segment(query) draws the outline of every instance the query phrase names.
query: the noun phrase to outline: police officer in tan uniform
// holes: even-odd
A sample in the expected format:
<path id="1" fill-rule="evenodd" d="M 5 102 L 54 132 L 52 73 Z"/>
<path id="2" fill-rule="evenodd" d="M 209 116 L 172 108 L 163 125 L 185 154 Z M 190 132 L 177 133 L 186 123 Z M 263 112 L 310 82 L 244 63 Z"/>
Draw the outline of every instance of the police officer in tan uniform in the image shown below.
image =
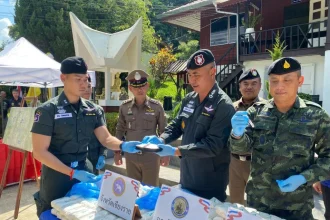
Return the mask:
<path id="1" fill-rule="evenodd" d="M 251 153 L 241 154 L 240 155 L 232 153 L 229 171 L 229 179 L 230 201 L 231 203 L 235 203 L 244 204 L 244 197 L 245 187 L 247 183 L 250 172 L 251 157 Z M 263 99 L 258 97 L 258 94 L 261 88 L 261 81 L 259 73 L 254 69 L 249 69 L 242 73 L 239 79 L 239 89 L 242 95 L 241 99 L 233 103 L 234 107 L 236 111 L 245 111 L 256 102 L 263 100 Z"/>
<path id="2" fill-rule="evenodd" d="M 129 90 L 133 93 L 134 97 L 123 102 L 119 110 L 119 118 L 116 129 L 116 137 L 120 139 L 140 141 L 147 135 L 158 135 L 164 132 L 164 129 L 166 125 L 166 119 L 164 109 L 159 101 L 152 99 L 147 96 L 147 92 L 149 87 L 148 80 L 148 74 L 141 70 L 133 70 L 127 77 L 129 84 Z M 169 161 L 169 157 L 160 158 L 159 156 L 153 153 L 149 153 L 135 154 L 125 153 L 127 174 L 131 178 L 138 180 L 145 184 L 155 186 L 159 186 L 159 171 L 160 165 L 168 165 Z M 118 165 L 122 163 L 122 158 L 120 152 L 115 152 L 115 163 Z"/>

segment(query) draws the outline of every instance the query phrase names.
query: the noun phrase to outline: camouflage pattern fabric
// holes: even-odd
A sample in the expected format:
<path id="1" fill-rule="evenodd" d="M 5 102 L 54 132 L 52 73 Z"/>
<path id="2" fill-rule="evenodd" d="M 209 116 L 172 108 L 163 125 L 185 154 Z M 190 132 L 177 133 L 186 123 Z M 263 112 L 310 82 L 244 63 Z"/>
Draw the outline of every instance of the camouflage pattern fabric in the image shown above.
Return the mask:
<path id="1" fill-rule="evenodd" d="M 315 182 L 329 179 L 330 169 L 330 117 L 320 106 L 315 103 L 301 99 L 297 97 L 294 106 L 286 113 L 279 112 L 274 104 L 273 100 L 268 100 L 257 103 L 247 110 L 249 117 L 255 125 L 253 129 L 249 124 L 244 135 L 239 141 L 231 137 L 230 142 L 232 152 L 237 153 L 251 151 L 252 155 L 251 173 L 249 179 L 246 190 L 248 205 L 261 211 L 265 206 L 269 210 L 300 210 L 311 211 L 314 205 L 311 185 Z M 283 180 L 293 175 L 299 174 L 303 175 L 306 179 L 307 183 L 301 186 L 293 192 L 289 193 L 282 193 L 277 185 L 276 180 Z M 314 153 L 318 153 L 318 159 L 314 159 Z M 300 212 L 302 216 L 305 212 Z"/>

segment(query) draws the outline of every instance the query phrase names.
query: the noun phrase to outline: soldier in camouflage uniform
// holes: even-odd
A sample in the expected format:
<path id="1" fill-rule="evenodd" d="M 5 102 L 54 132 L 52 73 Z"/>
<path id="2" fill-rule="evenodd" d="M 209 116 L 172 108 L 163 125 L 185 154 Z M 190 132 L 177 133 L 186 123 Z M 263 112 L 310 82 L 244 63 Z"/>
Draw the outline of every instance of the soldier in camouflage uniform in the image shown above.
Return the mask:
<path id="1" fill-rule="evenodd" d="M 260 102 L 249 108 L 247 112 L 239 111 L 232 117 L 232 124 L 233 128 L 230 140 L 231 149 L 233 153 L 252 151 L 251 172 L 246 190 L 248 206 L 255 208 L 261 211 L 287 219 L 313 219 L 312 212 L 313 204 L 312 184 L 317 181 L 321 181 L 329 178 L 330 164 L 330 117 L 318 104 L 301 99 L 296 95 L 299 87 L 303 84 L 304 79 L 301 75 L 301 66 L 294 58 L 283 58 L 276 61 L 269 67 L 268 71 L 270 86 L 270 92 L 274 99 Z M 314 153 L 318 154 L 318 159 L 314 159 Z"/>

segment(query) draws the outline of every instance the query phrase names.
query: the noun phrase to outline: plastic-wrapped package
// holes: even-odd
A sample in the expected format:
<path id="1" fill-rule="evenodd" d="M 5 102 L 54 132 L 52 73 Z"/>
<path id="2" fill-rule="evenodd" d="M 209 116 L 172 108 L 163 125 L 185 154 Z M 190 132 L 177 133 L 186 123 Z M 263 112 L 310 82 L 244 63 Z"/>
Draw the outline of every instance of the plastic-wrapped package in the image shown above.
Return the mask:
<path id="1" fill-rule="evenodd" d="M 256 216 L 264 220 L 281 220 L 281 218 L 265 213 L 257 211 L 256 209 L 242 206 L 244 205 L 228 203 L 228 202 L 223 203 L 216 199 L 217 198 L 213 198 L 209 201 L 211 202 L 208 220 L 226 220 L 226 215 L 230 207 L 240 210 L 248 214 Z"/>
<path id="2" fill-rule="evenodd" d="M 150 189 L 150 187 L 148 187 L 148 190 L 144 190 L 148 192 L 144 193 L 142 197 L 137 198 L 136 203 L 139 207 L 139 208 L 143 210 L 143 209 L 150 210 L 150 211 L 154 210 L 160 193 L 160 189 L 159 187 L 155 187 Z"/>
<path id="3" fill-rule="evenodd" d="M 68 216 L 68 218 L 72 219 L 73 220 L 79 220 L 84 217 L 91 214 L 96 213 L 96 210 L 89 209 L 85 207 L 84 208 L 84 209 L 79 210 L 75 212 L 70 213 Z"/>

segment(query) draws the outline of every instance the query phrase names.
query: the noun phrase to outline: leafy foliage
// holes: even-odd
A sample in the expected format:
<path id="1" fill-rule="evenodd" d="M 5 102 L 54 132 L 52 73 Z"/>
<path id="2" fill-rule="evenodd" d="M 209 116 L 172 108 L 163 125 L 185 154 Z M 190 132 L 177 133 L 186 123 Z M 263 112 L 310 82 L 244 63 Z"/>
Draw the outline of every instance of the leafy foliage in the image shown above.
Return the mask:
<path id="1" fill-rule="evenodd" d="M 287 45 L 285 45 L 285 41 L 281 42 L 280 36 L 278 31 L 275 38 L 275 45 L 274 43 L 273 48 L 272 52 L 271 50 L 266 50 L 269 52 L 272 59 L 274 61 L 281 58 L 283 55 L 284 50 L 286 49 Z"/>
<path id="2" fill-rule="evenodd" d="M 156 55 L 150 59 L 149 63 L 151 72 L 151 74 L 155 80 L 155 87 L 158 88 L 160 87 L 165 80 L 166 78 L 166 74 L 165 76 L 164 71 L 168 65 L 172 62 L 176 61 L 176 59 L 172 52 L 171 48 L 166 47 L 161 49 L 160 49 Z"/>
<path id="3" fill-rule="evenodd" d="M 186 43 L 184 42 L 180 42 L 180 45 L 178 47 L 178 51 L 175 55 L 176 58 L 180 60 L 187 60 L 194 52 L 198 50 L 199 46 L 199 41 L 197 40 L 191 40 Z"/>
<path id="4" fill-rule="evenodd" d="M 310 101 L 312 101 L 312 96 L 310 94 L 302 93 L 298 93 L 298 96 L 303 99 Z"/>
<path id="5" fill-rule="evenodd" d="M 118 122 L 119 114 L 115 112 L 110 112 L 112 113 L 105 113 L 106 120 L 107 124 L 107 127 L 111 135 L 115 135 L 116 133 L 116 126 Z"/>
<path id="6" fill-rule="evenodd" d="M 182 102 L 179 102 L 174 108 L 172 114 L 172 118 L 174 119 L 176 117 L 180 110 L 182 105 Z"/>
<path id="7" fill-rule="evenodd" d="M 257 15 L 249 14 L 248 20 L 246 22 L 243 18 L 242 22 L 243 26 L 245 26 L 247 28 L 253 28 L 262 21 L 262 15 L 260 14 Z"/>
<path id="8" fill-rule="evenodd" d="M 155 80 L 150 78 L 149 80 L 148 78 L 149 87 L 147 95 L 151 98 L 156 98 L 158 91 L 156 87 L 155 86 Z"/>

